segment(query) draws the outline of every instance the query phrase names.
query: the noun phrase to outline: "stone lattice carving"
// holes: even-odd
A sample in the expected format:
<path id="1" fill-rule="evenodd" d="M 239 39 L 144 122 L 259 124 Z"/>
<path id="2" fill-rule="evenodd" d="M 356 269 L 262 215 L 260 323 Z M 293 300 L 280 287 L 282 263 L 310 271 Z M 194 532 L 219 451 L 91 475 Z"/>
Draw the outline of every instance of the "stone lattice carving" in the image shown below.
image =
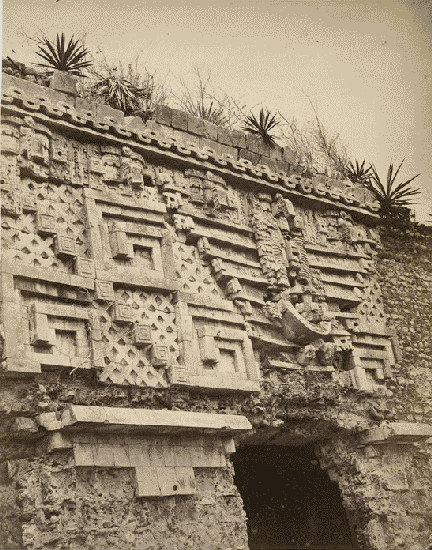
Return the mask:
<path id="1" fill-rule="evenodd" d="M 174 308 L 170 300 L 169 296 L 141 291 L 119 290 L 115 292 L 115 304 L 100 307 L 93 323 L 101 333 L 97 345 L 100 360 L 101 372 L 99 378 L 103 382 L 108 381 L 119 384 L 159 387 L 168 387 L 168 377 L 167 370 L 170 364 L 176 361 L 178 354 L 177 337 Z"/>
<path id="2" fill-rule="evenodd" d="M 198 249 L 194 246 L 185 244 L 177 241 L 174 245 L 174 256 L 176 263 L 176 271 L 177 275 L 181 280 L 181 288 L 186 292 L 201 294 L 210 294 L 216 297 L 222 297 L 223 293 L 216 281 L 212 273 L 211 267 L 203 262 L 200 258 Z"/>
<path id="3" fill-rule="evenodd" d="M 74 269 L 71 259 L 76 256 L 89 257 L 89 245 L 84 214 L 82 192 L 78 189 L 61 185 L 46 183 L 37 186 L 27 192 L 27 203 L 21 198 L 21 213 L 12 217 L 10 211 L 4 214 L 2 224 L 2 238 L 5 257 L 17 262 L 27 265 L 73 273 Z M 59 249 L 58 245 L 61 240 L 70 242 L 71 250 L 69 257 L 58 253 Z"/>

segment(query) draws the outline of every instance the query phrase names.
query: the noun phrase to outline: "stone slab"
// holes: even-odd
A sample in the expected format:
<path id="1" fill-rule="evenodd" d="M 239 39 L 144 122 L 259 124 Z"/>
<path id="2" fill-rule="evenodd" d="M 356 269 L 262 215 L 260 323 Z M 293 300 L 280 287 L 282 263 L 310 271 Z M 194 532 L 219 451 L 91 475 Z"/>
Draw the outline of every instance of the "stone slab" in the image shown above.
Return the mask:
<path id="1" fill-rule="evenodd" d="M 128 409 L 113 407 L 81 406 L 71 405 L 62 413 L 61 422 L 62 428 L 77 426 L 86 426 L 95 425 L 102 430 L 106 427 L 112 431 L 113 426 L 118 426 L 119 430 L 127 428 L 143 431 L 149 430 L 153 432 L 159 428 L 164 428 L 182 429 L 189 432 L 206 430 L 204 432 L 222 432 L 226 434 L 248 432 L 253 428 L 245 416 L 237 415 L 216 414 L 162 410 L 136 409 Z"/>
<path id="2" fill-rule="evenodd" d="M 428 424 L 408 422 L 389 422 L 375 428 L 370 429 L 360 434 L 360 445 L 394 443 L 406 443 L 408 444 L 417 441 L 429 439 L 432 435 L 432 425 Z"/>

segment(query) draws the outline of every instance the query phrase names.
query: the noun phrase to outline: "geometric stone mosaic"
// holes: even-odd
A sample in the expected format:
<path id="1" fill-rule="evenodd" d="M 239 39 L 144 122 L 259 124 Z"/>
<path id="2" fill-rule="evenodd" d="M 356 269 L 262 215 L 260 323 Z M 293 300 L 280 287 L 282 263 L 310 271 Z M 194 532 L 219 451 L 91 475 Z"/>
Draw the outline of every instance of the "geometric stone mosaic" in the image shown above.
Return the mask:
<path id="1" fill-rule="evenodd" d="M 176 361 L 178 350 L 174 308 L 170 301 L 169 295 L 155 294 L 141 290 L 119 289 L 115 292 L 116 302 L 126 306 L 129 314 L 129 322 L 121 323 L 115 321 L 113 313 L 113 306 L 99 307 L 98 314 L 102 336 L 103 364 L 100 380 L 120 384 L 157 387 L 167 387 L 168 383 L 167 374 L 167 368 L 171 362 Z M 141 347 L 135 343 L 135 329 L 136 325 L 143 325 L 150 328 L 152 345 L 166 348 L 167 358 L 166 366 L 157 367 L 152 365 L 152 352 L 145 347 Z"/>

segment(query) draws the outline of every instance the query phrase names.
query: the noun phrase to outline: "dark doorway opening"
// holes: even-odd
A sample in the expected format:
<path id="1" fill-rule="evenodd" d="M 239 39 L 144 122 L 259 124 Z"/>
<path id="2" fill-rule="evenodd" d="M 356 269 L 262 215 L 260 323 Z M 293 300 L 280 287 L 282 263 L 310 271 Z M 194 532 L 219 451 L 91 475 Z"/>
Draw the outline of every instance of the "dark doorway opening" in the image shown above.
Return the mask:
<path id="1" fill-rule="evenodd" d="M 356 546 L 351 534 L 339 490 L 338 485 L 330 480 L 326 472 L 320 468 L 312 447 L 306 446 L 280 446 L 242 445 L 232 457 L 235 474 L 235 483 L 242 497 L 248 520 L 249 546 L 251 550 L 355 550 Z"/>

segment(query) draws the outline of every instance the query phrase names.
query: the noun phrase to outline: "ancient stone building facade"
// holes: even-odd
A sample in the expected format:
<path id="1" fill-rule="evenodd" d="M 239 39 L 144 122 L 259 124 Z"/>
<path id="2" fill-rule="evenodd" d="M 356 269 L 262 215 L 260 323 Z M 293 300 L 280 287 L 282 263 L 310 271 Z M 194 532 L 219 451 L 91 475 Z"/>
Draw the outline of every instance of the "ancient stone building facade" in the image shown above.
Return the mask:
<path id="1" fill-rule="evenodd" d="M 379 238 L 377 206 L 368 192 L 340 180 L 304 173 L 294 164 L 293 153 L 237 131 L 228 131 L 176 110 L 160 106 L 149 123 L 77 97 L 70 80 L 57 73 L 49 88 L 5 74 L 2 83 L 2 305 L 2 381 L 0 397 L 2 427 L 0 548 L 8 549 L 134 549 L 138 550 L 314 548 L 381 550 L 386 549 L 424 550 L 432 543 L 430 367 L 429 313 L 431 272 L 428 237 L 407 266 L 401 263 L 396 241 L 385 255 Z M 385 318 L 386 307 L 408 351 L 404 357 Z M 414 270 L 418 277 L 414 302 L 409 299 Z"/>

